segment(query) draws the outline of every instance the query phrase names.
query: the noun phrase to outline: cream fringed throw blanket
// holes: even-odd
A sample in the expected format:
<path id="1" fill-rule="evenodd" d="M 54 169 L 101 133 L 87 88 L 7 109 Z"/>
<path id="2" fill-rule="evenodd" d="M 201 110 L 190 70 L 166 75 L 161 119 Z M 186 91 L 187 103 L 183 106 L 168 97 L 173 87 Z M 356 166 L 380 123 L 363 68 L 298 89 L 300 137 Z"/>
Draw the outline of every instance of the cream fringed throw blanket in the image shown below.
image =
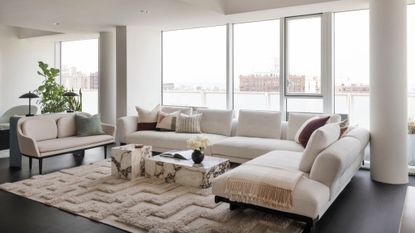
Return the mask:
<path id="1" fill-rule="evenodd" d="M 229 176 L 227 182 L 226 181 L 225 193 L 231 201 L 255 204 L 260 204 L 273 207 L 292 208 L 293 198 L 292 194 L 298 182 L 303 175 L 303 172 L 262 166 L 250 164 L 245 164 L 229 172 Z"/>

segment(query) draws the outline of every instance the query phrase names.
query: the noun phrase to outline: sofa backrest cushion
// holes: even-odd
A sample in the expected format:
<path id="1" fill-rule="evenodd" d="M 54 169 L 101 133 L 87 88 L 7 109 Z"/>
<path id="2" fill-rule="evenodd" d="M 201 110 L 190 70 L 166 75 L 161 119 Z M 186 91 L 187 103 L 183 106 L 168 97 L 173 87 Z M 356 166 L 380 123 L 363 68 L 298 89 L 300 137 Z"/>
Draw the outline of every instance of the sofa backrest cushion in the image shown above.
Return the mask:
<path id="1" fill-rule="evenodd" d="M 303 124 L 304 122 L 313 117 L 318 116 L 327 116 L 329 115 L 322 114 L 318 114 L 298 113 L 290 113 L 288 118 L 288 122 L 286 135 L 286 139 L 289 140 L 294 140 L 297 132 Z M 341 121 L 341 116 L 337 114 L 333 114 L 335 115 L 331 115 L 327 123 L 336 123 Z"/>
<path id="2" fill-rule="evenodd" d="M 239 136 L 255 137 L 264 138 L 269 138 L 280 139 L 281 131 L 281 112 L 271 111 L 266 111 L 244 110 L 240 110 L 236 135 Z"/>
<path id="3" fill-rule="evenodd" d="M 328 124 L 322 127 L 321 127 L 313 132 L 305 149 L 301 160 L 299 166 L 300 170 L 306 173 L 310 172 L 314 162 L 319 153 L 332 144 L 338 140 L 340 135 L 340 126 L 337 124 Z"/>
<path id="4" fill-rule="evenodd" d="M 57 118 L 56 124 L 57 122 L 57 137 L 59 138 L 75 136 L 77 132 L 76 131 L 76 126 L 75 115 L 73 114 L 69 114 L 71 115 L 64 116 L 58 119 Z"/>
<path id="5" fill-rule="evenodd" d="M 34 139 L 34 140 L 39 141 L 57 138 L 58 132 L 57 128 L 56 119 L 52 118 L 39 118 L 35 119 L 27 119 L 23 122 L 21 127 L 22 131 L 23 134 Z"/>
<path id="6" fill-rule="evenodd" d="M 171 106 L 162 106 L 160 110 L 161 111 L 167 113 L 171 113 L 175 112 L 180 111 L 180 113 L 187 115 L 191 115 L 192 113 L 192 108 L 190 107 Z"/>
<path id="7" fill-rule="evenodd" d="M 354 128 L 344 134 L 343 137 L 351 137 L 356 139 L 360 141 L 361 145 L 361 150 L 362 150 L 366 147 L 370 140 L 370 134 L 368 130 L 364 128 L 360 127 L 355 127 L 357 128 Z"/>
<path id="8" fill-rule="evenodd" d="M 232 126 L 233 110 L 226 110 L 206 109 L 199 109 L 198 112 L 202 114 L 201 119 L 201 131 L 204 133 L 217 134 L 227 136 L 231 136 Z"/>

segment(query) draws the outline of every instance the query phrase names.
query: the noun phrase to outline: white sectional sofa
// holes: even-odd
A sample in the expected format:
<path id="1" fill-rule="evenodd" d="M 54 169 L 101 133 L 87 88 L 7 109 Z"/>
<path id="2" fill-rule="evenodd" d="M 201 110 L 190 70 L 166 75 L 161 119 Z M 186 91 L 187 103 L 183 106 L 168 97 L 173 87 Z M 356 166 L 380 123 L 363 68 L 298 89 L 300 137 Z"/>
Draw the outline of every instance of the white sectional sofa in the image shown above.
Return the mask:
<path id="1" fill-rule="evenodd" d="M 305 153 L 310 150 L 295 142 L 294 137 L 304 122 L 314 116 L 314 114 L 290 114 L 287 122 L 281 120 L 281 113 L 277 112 L 249 111 L 239 111 L 239 120 L 232 120 L 232 112 L 216 110 L 202 110 L 202 126 L 202 134 L 184 134 L 172 132 L 152 131 L 142 131 L 136 132 L 137 117 L 124 117 L 118 120 L 118 128 L 120 132 L 121 143 L 139 143 L 152 145 L 155 151 L 161 152 L 177 149 L 185 149 L 187 139 L 197 136 L 202 136 L 208 138 L 211 144 L 205 152 L 210 155 L 227 158 L 233 162 L 244 163 L 235 169 L 240 169 L 246 164 L 251 164 L 278 169 L 301 170 L 304 174 L 298 183 L 293 194 L 293 205 L 291 209 L 263 206 L 253 203 L 239 203 L 231 201 L 225 192 L 225 185 L 230 173 L 226 173 L 213 180 L 212 191 L 216 197 L 216 201 L 225 201 L 231 203 L 231 207 L 245 205 L 251 207 L 260 207 L 288 214 L 306 221 L 309 227 L 322 216 L 355 174 L 360 167 L 364 155 L 364 151 L 369 141 L 369 132 L 365 129 L 357 127 L 348 132 L 340 138 L 335 140 L 316 154 L 307 170 L 301 169 Z M 334 115 L 329 118 L 328 123 L 340 122 L 340 115 Z"/>

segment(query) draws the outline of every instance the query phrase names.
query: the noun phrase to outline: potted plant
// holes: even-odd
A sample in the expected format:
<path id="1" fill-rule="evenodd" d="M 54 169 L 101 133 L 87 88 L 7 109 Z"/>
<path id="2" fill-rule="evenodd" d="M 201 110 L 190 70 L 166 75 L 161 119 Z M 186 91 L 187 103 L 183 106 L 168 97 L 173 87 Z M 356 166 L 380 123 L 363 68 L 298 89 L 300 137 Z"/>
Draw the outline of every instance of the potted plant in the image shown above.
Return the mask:
<path id="1" fill-rule="evenodd" d="M 193 149 L 192 158 L 193 162 L 197 164 L 199 164 L 203 161 L 204 157 L 204 151 L 209 144 L 209 140 L 207 138 L 203 138 L 198 136 L 198 137 L 191 139 L 187 140 L 187 144 L 188 148 Z"/>
<path id="2" fill-rule="evenodd" d="M 56 80 L 60 73 L 59 69 L 53 68 L 54 67 L 49 68 L 49 65 L 39 60 L 38 65 L 41 70 L 36 73 L 44 78 L 41 85 L 36 89 L 36 93 L 40 96 L 40 98 L 37 103 L 41 105 L 41 113 L 52 113 L 63 112 L 68 109 L 72 109 L 76 111 L 82 111 L 82 105 L 81 98 L 78 101 L 74 98 L 67 98 L 64 96 L 65 90 L 64 86 L 56 82 Z M 81 91 L 79 91 L 80 95 L 81 96 Z"/>

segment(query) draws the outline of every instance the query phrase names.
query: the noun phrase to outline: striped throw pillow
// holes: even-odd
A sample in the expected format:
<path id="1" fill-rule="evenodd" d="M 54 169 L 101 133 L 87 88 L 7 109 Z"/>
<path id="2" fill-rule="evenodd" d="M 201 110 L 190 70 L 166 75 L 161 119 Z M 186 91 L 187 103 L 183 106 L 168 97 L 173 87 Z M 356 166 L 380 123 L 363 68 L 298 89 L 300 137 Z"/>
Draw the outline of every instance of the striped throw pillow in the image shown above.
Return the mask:
<path id="1" fill-rule="evenodd" d="M 201 133 L 200 125 L 201 121 L 202 114 L 190 115 L 180 114 L 177 120 L 176 127 L 176 132 L 179 133 Z"/>

